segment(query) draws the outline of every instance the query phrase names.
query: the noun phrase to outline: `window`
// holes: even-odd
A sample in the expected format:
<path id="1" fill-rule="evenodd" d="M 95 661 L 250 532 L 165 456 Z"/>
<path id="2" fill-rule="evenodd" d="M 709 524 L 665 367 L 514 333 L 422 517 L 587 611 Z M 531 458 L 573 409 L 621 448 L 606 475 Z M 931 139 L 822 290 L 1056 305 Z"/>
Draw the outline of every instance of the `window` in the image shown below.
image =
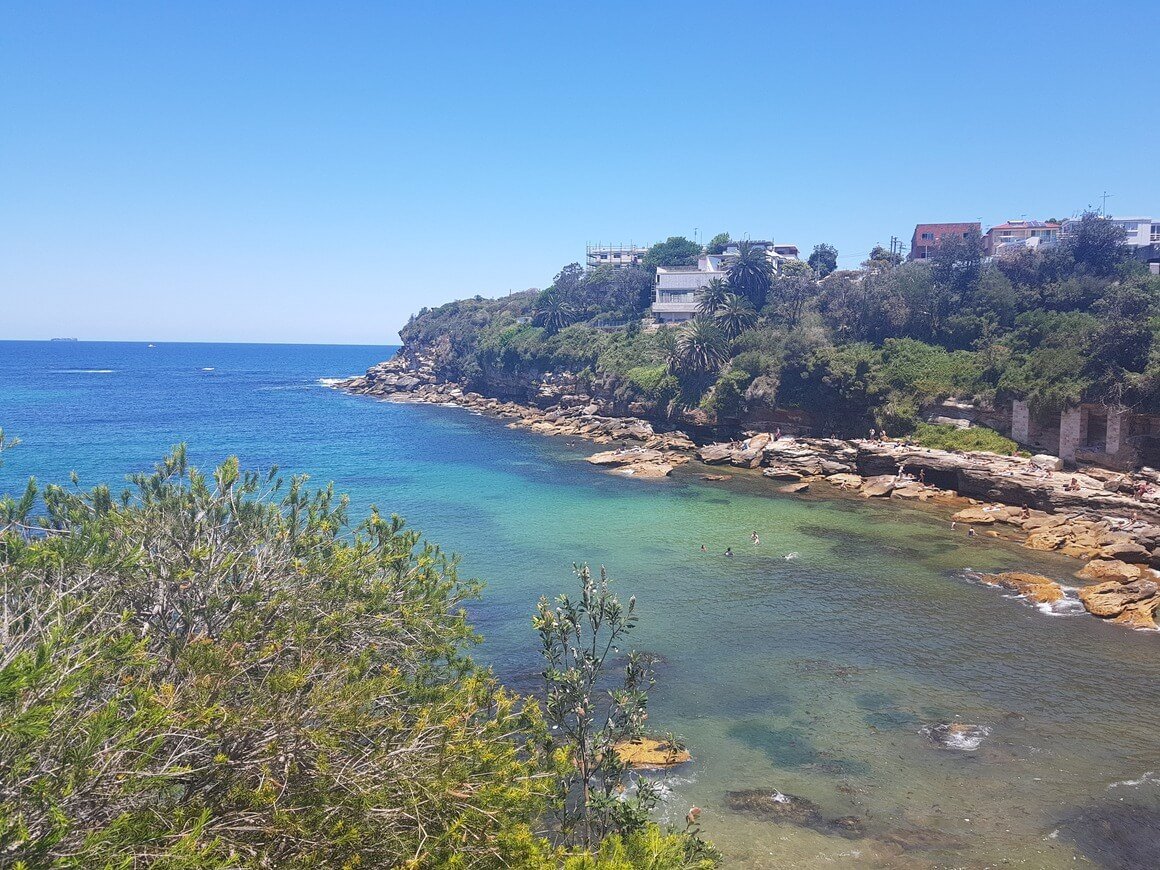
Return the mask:
<path id="1" fill-rule="evenodd" d="M 1160 224 L 1151 224 L 1150 241 L 1156 243 L 1160 242 Z"/>
<path id="2" fill-rule="evenodd" d="M 921 239 L 926 240 L 933 240 L 933 234 L 929 232 L 925 232 L 921 234 Z"/>

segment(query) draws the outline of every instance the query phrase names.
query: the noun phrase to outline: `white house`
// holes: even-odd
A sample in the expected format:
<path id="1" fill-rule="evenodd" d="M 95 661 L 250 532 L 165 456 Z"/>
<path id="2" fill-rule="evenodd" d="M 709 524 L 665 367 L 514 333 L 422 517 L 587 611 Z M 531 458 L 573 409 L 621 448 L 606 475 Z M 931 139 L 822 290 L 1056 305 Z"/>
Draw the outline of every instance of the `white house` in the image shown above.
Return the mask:
<path id="1" fill-rule="evenodd" d="M 651 309 L 658 323 L 680 323 L 693 319 L 696 314 L 700 291 L 715 278 L 726 279 L 730 262 L 740 253 L 738 243 L 730 242 L 721 254 L 701 254 L 696 266 L 657 268 L 655 299 Z M 789 260 L 798 260 L 799 249 L 795 245 L 758 241 L 750 243 L 764 250 L 776 273 L 781 271 L 782 264 Z"/>
<path id="2" fill-rule="evenodd" d="M 722 255 L 701 254 L 696 266 L 657 268 L 655 298 L 652 308 L 656 320 L 661 323 L 678 323 L 690 320 L 695 316 L 700 293 L 715 277 L 724 280 L 727 276 L 726 257 Z"/>
<path id="3" fill-rule="evenodd" d="M 1141 248 L 1160 243 L 1160 220 L 1148 217 L 1113 217 L 1106 218 L 1113 224 L 1123 229 L 1125 233 L 1124 244 L 1132 248 Z M 1078 223 L 1077 219 L 1064 221 L 1062 235 L 1068 235 L 1072 224 Z"/>

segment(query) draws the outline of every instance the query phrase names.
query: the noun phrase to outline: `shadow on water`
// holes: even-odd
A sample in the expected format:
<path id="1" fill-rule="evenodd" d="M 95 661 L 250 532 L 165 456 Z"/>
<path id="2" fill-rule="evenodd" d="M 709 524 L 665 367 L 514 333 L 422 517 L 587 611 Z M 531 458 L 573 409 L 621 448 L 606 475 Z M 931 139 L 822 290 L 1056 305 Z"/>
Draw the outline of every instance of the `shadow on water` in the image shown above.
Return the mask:
<path id="1" fill-rule="evenodd" d="M 862 775 L 870 772 L 870 766 L 864 762 L 834 756 L 817 748 L 806 732 L 796 727 L 772 728 L 759 722 L 750 720 L 737 722 L 728 729 L 729 736 L 743 742 L 753 749 L 763 752 L 776 766 L 788 768 L 808 768 L 839 776 Z"/>

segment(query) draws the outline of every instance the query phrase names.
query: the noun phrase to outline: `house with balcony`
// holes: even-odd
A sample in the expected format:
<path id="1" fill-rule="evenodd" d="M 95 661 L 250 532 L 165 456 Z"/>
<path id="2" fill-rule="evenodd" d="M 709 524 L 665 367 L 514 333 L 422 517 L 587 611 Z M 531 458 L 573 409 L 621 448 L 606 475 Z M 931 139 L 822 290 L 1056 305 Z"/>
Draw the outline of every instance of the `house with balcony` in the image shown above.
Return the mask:
<path id="1" fill-rule="evenodd" d="M 1049 246 L 1058 242 L 1062 224 L 1053 221 L 1023 220 L 1008 220 L 1002 224 L 991 227 L 983 237 L 984 251 L 986 256 L 1003 256 L 1027 249 L 1033 249 Z"/>
<path id="2" fill-rule="evenodd" d="M 939 223 L 917 224 L 913 233 L 908 258 L 912 260 L 922 260 L 931 258 L 939 243 L 945 238 L 955 236 L 966 238 L 973 234 L 980 234 L 982 225 L 978 222 L 961 222 L 959 223 Z"/>
<path id="3" fill-rule="evenodd" d="M 652 312 L 657 322 L 662 324 L 681 323 L 693 319 L 696 315 L 700 292 L 714 279 L 727 279 L 728 268 L 726 264 L 728 257 L 723 254 L 701 254 L 696 266 L 658 267 L 656 271 L 656 287 Z"/>

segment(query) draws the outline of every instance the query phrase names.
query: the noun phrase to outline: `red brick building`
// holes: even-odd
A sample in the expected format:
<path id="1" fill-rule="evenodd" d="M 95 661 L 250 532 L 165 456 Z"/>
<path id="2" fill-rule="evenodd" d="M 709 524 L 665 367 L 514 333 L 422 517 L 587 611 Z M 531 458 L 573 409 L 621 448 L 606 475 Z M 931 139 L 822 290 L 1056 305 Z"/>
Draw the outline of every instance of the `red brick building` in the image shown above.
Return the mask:
<path id="1" fill-rule="evenodd" d="M 981 235 L 981 224 L 977 222 L 965 222 L 963 223 L 942 223 L 920 224 L 916 225 L 912 238 L 908 259 L 913 260 L 927 259 L 932 256 L 935 248 L 943 238 L 954 236 L 967 237 L 972 234 Z"/>

